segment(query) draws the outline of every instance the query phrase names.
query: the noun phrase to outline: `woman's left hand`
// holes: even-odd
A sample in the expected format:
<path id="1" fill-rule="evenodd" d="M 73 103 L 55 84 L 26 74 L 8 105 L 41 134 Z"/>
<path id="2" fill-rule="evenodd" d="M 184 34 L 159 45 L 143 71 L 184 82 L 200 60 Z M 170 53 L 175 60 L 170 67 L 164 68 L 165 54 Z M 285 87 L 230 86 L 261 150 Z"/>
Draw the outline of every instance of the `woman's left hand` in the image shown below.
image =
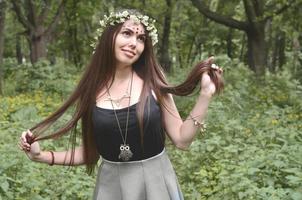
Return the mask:
<path id="1" fill-rule="evenodd" d="M 211 96 L 216 92 L 216 87 L 214 83 L 211 79 L 208 73 L 209 72 L 206 72 L 202 74 L 201 83 L 201 93 L 206 95 Z M 211 66 L 211 67 L 219 78 L 221 78 L 223 71 L 221 68 L 214 64 L 213 63 L 214 57 L 210 57 L 207 61 Z"/>
<path id="2" fill-rule="evenodd" d="M 210 77 L 207 72 L 206 72 L 202 74 L 201 83 L 201 93 L 203 94 L 207 94 L 205 95 L 211 96 L 215 93 L 216 89 L 215 85 L 211 79 L 210 78 Z"/>

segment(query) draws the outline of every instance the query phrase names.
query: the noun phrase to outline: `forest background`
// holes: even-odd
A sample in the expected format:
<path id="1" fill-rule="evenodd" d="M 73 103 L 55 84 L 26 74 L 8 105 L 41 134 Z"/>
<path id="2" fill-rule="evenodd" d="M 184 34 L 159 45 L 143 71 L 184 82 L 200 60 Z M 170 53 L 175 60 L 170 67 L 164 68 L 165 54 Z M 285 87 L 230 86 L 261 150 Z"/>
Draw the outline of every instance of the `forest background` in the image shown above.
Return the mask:
<path id="1" fill-rule="evenodd" d="M 211 200 L 224 199 L 302 200 L 302 86 L 302 0 L 211 0 L 113 0 L 0 0 L 0 199 L 26 200 L 31 199 L 91 199 L 96 176 L 87 176 L 84 167 L 69 168 L 30 162 L 23 152 L 18 149 L 17 144 L 21 132 L 29 128 L 47 116 L 62 104 L 74 88 L 92 53 L 91 44 L 102 16 L 117 8 L 134 8 L 144 12 L 155 19 L 160 38 L 156 49 L 159 61 L 165 69 L 172 84 L 184 81 L 186 75 L 193 65 L 211 55 L 215 55 L 216 63 L 224 68 L 225 91 L 213 100 L 210 106 L 207 119 L 208 128 L 204 135 L 198 134 L 189 151 L 183 152 L 176 149 L 168 142 L 167 147 L 186 199 L 207 199 Z M 175 98 L 181 115 L 185 118 L 193 106 L 196 96 Z M 68 148 L 68 136 L 58 140 L 41 141 L 43 149 L 52 150 L 62 150 Z M 71 110 L 49 131 L 54 130 L 71 117 Z"/>

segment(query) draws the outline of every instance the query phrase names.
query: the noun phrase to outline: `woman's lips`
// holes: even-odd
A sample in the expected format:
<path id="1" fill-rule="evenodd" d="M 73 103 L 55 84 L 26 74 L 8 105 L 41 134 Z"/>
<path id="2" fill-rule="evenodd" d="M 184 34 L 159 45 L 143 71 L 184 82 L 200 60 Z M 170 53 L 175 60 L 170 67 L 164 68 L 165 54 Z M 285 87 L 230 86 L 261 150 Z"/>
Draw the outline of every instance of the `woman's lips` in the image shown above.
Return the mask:
<path id="1" fill-rule="evenodd" d="M 129 57 L 134 57 L 136 55 L 133 51 L 129 50 L 122 49 L 122 50 L 125 54 L 126 55 Z"/>

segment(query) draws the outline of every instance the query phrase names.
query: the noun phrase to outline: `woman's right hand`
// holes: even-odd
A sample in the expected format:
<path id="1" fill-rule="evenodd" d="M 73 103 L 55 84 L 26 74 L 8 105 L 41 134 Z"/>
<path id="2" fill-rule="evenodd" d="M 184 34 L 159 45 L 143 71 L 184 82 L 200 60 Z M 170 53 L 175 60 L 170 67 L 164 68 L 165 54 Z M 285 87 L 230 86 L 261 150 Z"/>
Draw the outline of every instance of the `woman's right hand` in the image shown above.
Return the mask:
<path id="1" fill-rule="evenodd" d="M 22 132 L 22 134 L 20 138 L 19 144 L 19 148 L 24 151 L 30 160 L 34 160 L 39 156 L 41 152 L 39 143 L 37 141 L 32 143 L 29 142 L 34 139 L 34 137 L 31 131 L 29 130 Z"/>

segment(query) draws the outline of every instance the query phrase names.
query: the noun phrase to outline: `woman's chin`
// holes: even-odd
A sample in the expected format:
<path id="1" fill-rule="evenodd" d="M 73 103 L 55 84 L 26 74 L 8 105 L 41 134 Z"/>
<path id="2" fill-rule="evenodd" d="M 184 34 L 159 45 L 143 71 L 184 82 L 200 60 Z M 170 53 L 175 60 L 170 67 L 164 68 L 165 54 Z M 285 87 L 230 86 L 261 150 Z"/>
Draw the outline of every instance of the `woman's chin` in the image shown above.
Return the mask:
<path id="1" fill-rule="evenodd" d="M 138 60 L 136 59 L 121 59 L 123 60 L 117 61 L 117 65 L 120 66 L 131 66 Z"/>

